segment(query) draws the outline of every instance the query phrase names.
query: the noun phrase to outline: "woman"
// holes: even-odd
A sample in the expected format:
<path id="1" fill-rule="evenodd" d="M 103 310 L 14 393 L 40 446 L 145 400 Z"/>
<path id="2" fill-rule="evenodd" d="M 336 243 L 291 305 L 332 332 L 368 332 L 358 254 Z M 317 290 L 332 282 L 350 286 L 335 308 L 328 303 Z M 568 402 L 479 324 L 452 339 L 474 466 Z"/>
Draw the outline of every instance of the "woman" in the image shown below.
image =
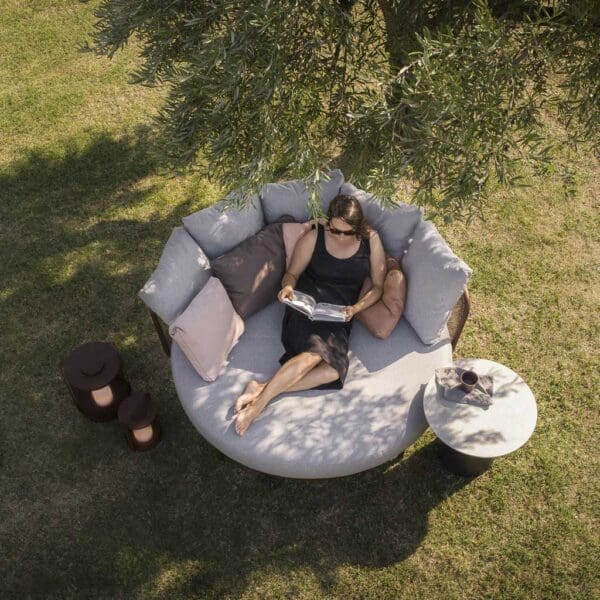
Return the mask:
<path id="1" fill-rule="evenodd" d="M 250 381 L 235 403 L 237 433 L 242 436 L 249 426 L 264 409 L 270 400 L 279 394 L 310 389 L 342 389 L 348 367 L 348 342 L 354 315 L 378 301 L 382 294 L 385 271 L 384 251 L 378 234 L 369 227 L 364 218 L 359 202 L 353 196 L 339 195 L 329 205 L 327 226 L 320 223 L 298 240 L 289 267 L 282 280 L 282 288 L 278 295 L 278 300 L 291 299 L 294 289 L 310 294 L 318 302 L 328 302 L 345 306 L 346 322 L 312 321 L 296 310 L 286 305 L 281 337 L 286 353 L 279 359 L 282 366 L 272 378 L 266 382 Z M 359 302 L 358 298 L 361 287 L 367 275 L 371 276 L 373 287 Z"/>

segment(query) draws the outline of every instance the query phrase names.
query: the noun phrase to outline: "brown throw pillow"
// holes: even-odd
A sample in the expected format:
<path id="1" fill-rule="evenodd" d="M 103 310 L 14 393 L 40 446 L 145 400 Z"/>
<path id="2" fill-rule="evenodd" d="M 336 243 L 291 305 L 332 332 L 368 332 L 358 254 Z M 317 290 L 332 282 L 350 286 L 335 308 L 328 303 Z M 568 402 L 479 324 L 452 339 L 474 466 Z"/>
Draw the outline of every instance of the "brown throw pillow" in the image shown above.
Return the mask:
<path id="1" fill-rule="evenodd" d="M 406 299 L 407 286 L 405 277 L 401 270 L 398 260 L 386 255 L 387 272 L 384 282 L 384 286 L 382 298 L 378 302 L 357 314 L 356 318 L 367 327 L 372 334 L 381 339 L 387 338 L 399 322 L 403 312 Z M 359 300 L 372 288 L 371 278 L 367 277 L 364 282 L 360 293 Z"/>
<path id="2" fill-rule="evenodd" d="M 226 290 L 237 313 L 244 319 L 263 308 L 275 300 L 281 286 L 281 282 L 286 268 L 286 256 L 281 223 L 276 223 L 267 226 L 257 233 L 244 241 L 227 253 L 211 261 L 211 266 L 214 274 L 222 283 Z"/>

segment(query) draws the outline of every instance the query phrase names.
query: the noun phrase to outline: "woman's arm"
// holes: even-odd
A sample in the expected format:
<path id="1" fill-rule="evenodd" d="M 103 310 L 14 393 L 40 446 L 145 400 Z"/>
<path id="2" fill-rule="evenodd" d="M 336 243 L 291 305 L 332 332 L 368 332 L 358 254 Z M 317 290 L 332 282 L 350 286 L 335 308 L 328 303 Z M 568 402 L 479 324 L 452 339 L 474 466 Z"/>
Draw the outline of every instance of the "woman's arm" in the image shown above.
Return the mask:
<path id="1" fill-rule="evenodd" d="M 285 298 L 290 298 L 297 283 L 299 277 L 308 265 L 312 256 L 316 242 L 317 236 L 317 231 L 313 229 L 306 232 L 296 243 L 288 269 L 284 275 L 281 284 L 282 288 L 278 295 L 278 299 L 281 301 Z"/>
<path id="2" fill-rule="evenodd" d="M 352 316 L 374 304 L 382 297 L 386 269 L 384 249 L 379 236 L 376 232 L 373 232 L 370 238 L 370 275 L 372 282 L 372 288 L 356 303 L 350 307 Z"/>

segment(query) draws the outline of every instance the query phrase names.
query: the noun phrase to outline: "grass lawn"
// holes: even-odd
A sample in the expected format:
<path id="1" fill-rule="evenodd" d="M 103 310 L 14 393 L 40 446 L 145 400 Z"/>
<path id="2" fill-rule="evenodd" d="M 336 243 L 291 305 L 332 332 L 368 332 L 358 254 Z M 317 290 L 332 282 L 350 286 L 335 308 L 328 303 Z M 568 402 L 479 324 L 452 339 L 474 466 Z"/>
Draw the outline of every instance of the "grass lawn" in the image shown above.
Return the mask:
<path id="1" fill-rule="evenodd" d="M 556 172 L 530 179 L 531 187 L 514 193 L 498 192 L 486 209 L 486 222 L 440 227 L 453 249 L 475 270 L 470 285 L 472 312 L 458 347 L 456 356 L 489 358 L 507 364 L 528 382 L 538 401 L 539 421 L 530 443 L 475 480 L 464 479 L 445 472 L 438 461 L 430 431 L 400 460 L 352 477 L 323 481 L 285 480 L 275 488 L 270 479 L 230 461 L 222 461 L 191 425 L 178 401 L 169 368 L 147 314 L 136 293 L 156 265 L 166 239 L 181 217 L 220 198 L 223 190 L 197 177 L 170 178 L 159 172 L 151 154 L 150 117 L 160 103 L 161 91 L 128 85 L 127 73 L 136 62 L 130 47 L 110 61 L 76 50 L 93 24 L 92 6 L 60 0 L 0 1 L 0 279 L 1 366 L 0 371 L 0 598 L 463 598 L 591 598 L 600 594 L 598 572 L 598 415 L 596 396 L 599 386 L 599 211 L 600 165 L 586 151 L 556 153 Z M 119 349 L 134 388 L 152 392 L 164 430 L 163 442 L 150 453 L 129 452 L 118 423 L 91 423 L 74 408 L 56 366 L 73 346 L 92 340 L 111 340 Z M 557 173 L 566 168 L 573 176 L 568 190 Z"/>

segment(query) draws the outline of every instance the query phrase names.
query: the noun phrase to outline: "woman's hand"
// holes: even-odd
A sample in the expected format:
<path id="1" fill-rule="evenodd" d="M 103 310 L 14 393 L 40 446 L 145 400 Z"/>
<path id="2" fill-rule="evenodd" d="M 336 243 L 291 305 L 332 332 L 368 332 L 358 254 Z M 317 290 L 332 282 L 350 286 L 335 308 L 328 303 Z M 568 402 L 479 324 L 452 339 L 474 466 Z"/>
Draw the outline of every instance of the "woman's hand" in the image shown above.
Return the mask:
<path id="1" fill-rule="evenodd" d="M 278 299 L 281 303 L 282 302 L 286 299 L 291 300 L 293 297 L 294 292 L 294 288 L 290 285 L 287 285 L 282 288 L 278 294 Z"/>
<path id="2" fill-rule="evenodd" d="M 346 321 L 350 321 L 353 317 L 358 312 L 355 307 L 353 305 L 349 306 L 345 306 L 346 317 Z"/>

